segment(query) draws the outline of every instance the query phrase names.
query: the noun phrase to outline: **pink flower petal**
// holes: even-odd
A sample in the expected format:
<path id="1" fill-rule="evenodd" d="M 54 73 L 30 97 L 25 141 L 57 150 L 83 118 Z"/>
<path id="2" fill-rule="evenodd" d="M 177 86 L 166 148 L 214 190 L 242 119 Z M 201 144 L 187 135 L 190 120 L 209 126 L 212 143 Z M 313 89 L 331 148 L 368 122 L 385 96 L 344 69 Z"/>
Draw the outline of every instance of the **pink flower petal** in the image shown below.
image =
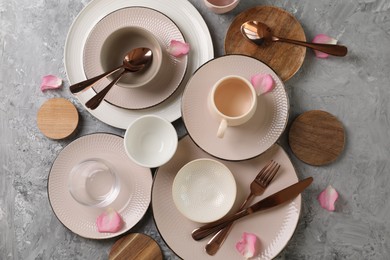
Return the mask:
<path id="1" fill-rule="evenodd" d="M 251 78 L 251 82 L 255 89 L 257 93 L 257 95 L 260 95 L 265 94 L 273 90 L 275 84 L 273 79 L 271 75 L 269 74 L 260 73 L 260 74 L 253 75 Z"/>
<path id="2" fill-rule="evenodd" d="M 62 79 L 59 78 L 53 75 L 47 75 L 42 78 L 41 86 L 40 87 L 41 91 L 44 91 L 50 89 L 57 89 L 61 87 L 62 83 Z"/>
<path id="3" fill-rule="evenodd" d="M 335 209 L 335 203 L 338 198 L 338 194 L 336 190 L 330 185 L 327 188 L 321 192 L 318 197 L 318 200 L 322 208 L 323 208 L 329 211 L 334 211 Z"/>
<path id="4" fill-rule="evenodd" d="M 257 254 L 258 244 L 257 246 L 258 239 L 256 235 L 252 233 L 243 232 L 242 236 L 240 241 L 236 243 L 236 248 L 240 254 L 244 256 L 245 258 L 249 258 L 253 257 Z"/>
<path id="5" fill-rule="evenodd" d="M 104 212 L 100 215 L 98 217 L 96 221 L 98 232 L 103 233 L 113 233 L 117 232 L 122 228 L 123 224 L 123 222 L 121 216 L 114 209 L 110 208 Z"/>
<path id="6" fill-rule="evenodd" d="M 184 55 L 188 54 L 189 50 L 190 50 L 190 46 L 188 43 L 182 42 L 175 40 L 171 40 L 170 44 L 167 49 L 168 53 L 176 57 L 180 57 Z"/>
<path id="7" fill-rule="evenodd" d="M 332 44 L 337 44 L 337 40 L 324 34 L 319 34 L 315 36 L 312 42 L 315 43 Z M 326 58 L 330 55 L 328 54 L 324 53 L 320 51 L 314 50 L 315 54 L 318 58 Z"/>

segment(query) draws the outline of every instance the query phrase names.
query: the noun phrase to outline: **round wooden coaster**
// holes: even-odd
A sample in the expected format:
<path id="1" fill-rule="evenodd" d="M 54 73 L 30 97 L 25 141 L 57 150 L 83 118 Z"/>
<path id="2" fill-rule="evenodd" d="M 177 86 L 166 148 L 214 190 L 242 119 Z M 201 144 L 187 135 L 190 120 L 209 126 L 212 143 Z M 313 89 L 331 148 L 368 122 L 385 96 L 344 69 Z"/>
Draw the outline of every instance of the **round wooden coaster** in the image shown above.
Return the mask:
<path id="1" fill-rule="evenodd" d="M 307 40 L 303 28 L 293 15 L 282 9 L 272 6 L 259 6 L 249 9 L 239 14 L 232 22 L 227 32 L 225 40 L 225 54 L 242 54 L 251 56 L 260 60 L 272 68 L 279 76 L 284 81 L 290 79 L 299 69 L 302 65 L 306 54 L 306 48 L 299 46 L 280 42 L 272 43 L 266 46 L 259 46 L 245 39 L 240 30 L 242 24 L 247 21 L 252 20 L 261 21 L 269 26 L 275 36 L 303 41 Z"/>
<path id="2" fill-rule="evenodd" d="M 109 254 L 109 260 L 134 260 L 136 259 L 141 260 L 145 259 L 156 260 L 162 260 L 163 258 L 162 253 L 159 246 L 156 241 L 155 241 L 150 237 L 146 235 L 139 233 L 134 233 L 125 236 L 115 242 Z"/>
<path id="3" fill-rule="evenodd" d="M 54 98 L 45 102 L 40 108 L 37 114 L 37 123 L 38 127 L 43 134 L 48 137 L 52 139 L 63 139 L 69 136 L 74 132 L 77 127 L 79 121 L 79 117 L 78 112 L 75 106 L 69 101 L 63 98 Z"/>
<path id="4" fill-rule="evenodd" d="M 343 126 L 335 116 L 327 112 L 318 110 L 314 110 L 303 113 L 294 120 L 289 131 L 289 144 L 293 152 L 299 159 L 308 164 L 316 166 L 324 165 L 333 162 L 340 155 L 344 148 L 345 140 L 345 132 Z"/>

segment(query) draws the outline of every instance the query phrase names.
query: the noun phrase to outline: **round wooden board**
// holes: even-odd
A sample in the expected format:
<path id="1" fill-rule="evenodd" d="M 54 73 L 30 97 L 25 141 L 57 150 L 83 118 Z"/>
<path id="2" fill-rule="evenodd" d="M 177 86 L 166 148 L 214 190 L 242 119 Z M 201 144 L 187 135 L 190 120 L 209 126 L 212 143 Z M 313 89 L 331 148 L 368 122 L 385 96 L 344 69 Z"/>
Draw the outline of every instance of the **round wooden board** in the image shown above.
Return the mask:
<path id="1" fill-rule="evenodd" d="M 43 134 L 48 137 L 52 139 L 63 139 L 69 136 L 74 132 L 77 127 L 79 121 L 79 117 L 78 112 L 75 106 L 69 101 L 63 98 L 54 98 L 50 99 L 43 104 L 38 111 L 37 116 L 37 123 L 38 127 Z"/>
<path id="2" fill-rule="evenodd" d="M 293 152 L 299 159 L 308 164 L 316 166 L 324 165 L 332 162 L 338 158 L 344 148 L 345 140 L 345 133 L 344 128 L 337 118 L 328 112 L 318 110 L 314 110 L 303 113 L 294 120 L 289 131 L 289 143 Z"/>
<path id="3" fill-rule="evenodd" d="M 225 40 L 225 54 L 242 54 L 254 57 L 262 61 L 272 68 L 284 82 L 289 79 L 302 67 L 306 52 L 306 48 L 300 46 L 284 43 L 271 43 L 266 46 L 259 46 L 244 38 L 240 30 L 241 25 L 245 22 L 251 20 L 261 21 L 269 26 L 275 36 L 303 41 L 307 40 L 303 28 L 293 15 L 282 9 L 272 6 L 258 6 L 247 10 L 241 13 L 234 19 L 227 32 Z"/>
<path id="4" fill-rule="evenodd" d="M 146 235 L 139 233 L 134 233 L 125 236 L 115 242 L 109 254 L 109 260 L 134 260 L 136 259 L 141 260 L 145 259 L 156 260 L 162 260 L 163 258 L 162 253 L 159 246 L 156 241 L 155 241 L 150 237 Z"/>

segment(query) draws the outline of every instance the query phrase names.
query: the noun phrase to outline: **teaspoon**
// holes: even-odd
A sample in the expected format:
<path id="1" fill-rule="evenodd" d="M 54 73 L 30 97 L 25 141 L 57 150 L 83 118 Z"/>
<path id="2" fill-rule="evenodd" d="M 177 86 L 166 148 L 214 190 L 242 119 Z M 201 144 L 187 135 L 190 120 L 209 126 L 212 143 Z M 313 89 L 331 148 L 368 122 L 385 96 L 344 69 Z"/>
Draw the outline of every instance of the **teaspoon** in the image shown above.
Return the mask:
<path id="1" fill-rule="evenodd" d="M 348 51 L 346 47 L 341 45 L 329 44 L 325 44 L 311 43 L 278 37 L 272 34 L 271 29 L 265 24 L 261 22 L 257 21 L 247 21 L 241 25 L 241 31 L 245 38 L 258 45 L 262 45 L 268 42 L 284 42 L 303 46 L 317 50 L 331 55 L 338 56 L 345 56 Z"/>
<path id="2" fill-rule="evenodd" d="M 122 66 L 124 69 L 112 82 L 88 101 L 87 101 L 85 105 L 92 110 L 96 109 L 109 91 L 119 80 L 125 73 L 132 72 L 138 72 L 146 68 L 149 63 L 151 62 L 152 58 L 152 51 L 148 48 L 136 48 L 129 52 L 124 58 Z"/>
<path id="3" fill-rule="evenodd" d="M 118 71 L 123 68 L 130 68 L 129 70 L 135 69 L 139 69 L 137 67 L 140 62 L 142 63 L 141 59 L 138 61 L 134 61 L 134 59 L 135 55 L 139 55 L 139 53 L 144 53 L 146 49 L 150 51 L 148 48 L 136 48 L 134 49 L 127 53 L 123 61 L 123 64 L 107 72 L 105 72 L 99 75 L 94 77 L 75 84 L 70 86 L 70 92 L 74 94 L 87 89 L 92 86 L 100 80 L 107 76 L 108 76 Z M 132 64 L 131 65 L 128 61 L 132 60 Z"/>

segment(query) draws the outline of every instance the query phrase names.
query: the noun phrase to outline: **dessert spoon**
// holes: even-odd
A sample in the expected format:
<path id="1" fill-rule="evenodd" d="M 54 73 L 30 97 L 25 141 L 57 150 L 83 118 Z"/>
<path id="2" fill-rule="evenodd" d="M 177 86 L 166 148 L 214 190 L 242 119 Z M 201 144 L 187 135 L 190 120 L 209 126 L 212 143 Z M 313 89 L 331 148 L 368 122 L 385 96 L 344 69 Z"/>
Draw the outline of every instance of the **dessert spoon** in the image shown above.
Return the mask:
<path id="1" fill-rule="evenodd" d="M 96 109 L 109 91 L 119 80 L 125 73 L 132 72 L 138 72 L 146 68 L 149 63 L 151 62 L 153 55 L 152 51 L 148 48 L 136 48 L 127 54 L 124 58 L 122 66 L 124 69 L 112 82 L 88 101 L 85 103 L 86 107 L 92 109 L 92 110 Z"/>
<path id="2" fill-rule="evenodd" d="M 138 71 L 140 66 L 141 65 L 145 64 L 146 60 L 148 63 L 151 59 L 152 54 L 150 49 L 146 48 L 136 48 L 127 53 L 123 61 L 122 65 L 111 70 L 94 77 L 72 85 L 70 87 L 70 91 L 74 94 L 87 89 L 92 86 L 100 80 L 107 76 L 108 76 L 118 71 L 123 68 L 124 68 L 130 71 Z"/>
<path id="3" fill-rule="evenodd" d="M 331 55 L 338 56 L 344 56 L 348 53 L 347 47 L 341 45 L 329 44 L 310 43 L 306 42 L 289 39 L 278 37 L 272 34 L 270 27 L 263 23 L 258 21 L 247 21 L 241 25 L 241 33 L 249 40 L 254 43 L 258 45 L 263 45 L 264 43 L 275 42 L 283 42 L 303 46 L 326 53 Z"/>

